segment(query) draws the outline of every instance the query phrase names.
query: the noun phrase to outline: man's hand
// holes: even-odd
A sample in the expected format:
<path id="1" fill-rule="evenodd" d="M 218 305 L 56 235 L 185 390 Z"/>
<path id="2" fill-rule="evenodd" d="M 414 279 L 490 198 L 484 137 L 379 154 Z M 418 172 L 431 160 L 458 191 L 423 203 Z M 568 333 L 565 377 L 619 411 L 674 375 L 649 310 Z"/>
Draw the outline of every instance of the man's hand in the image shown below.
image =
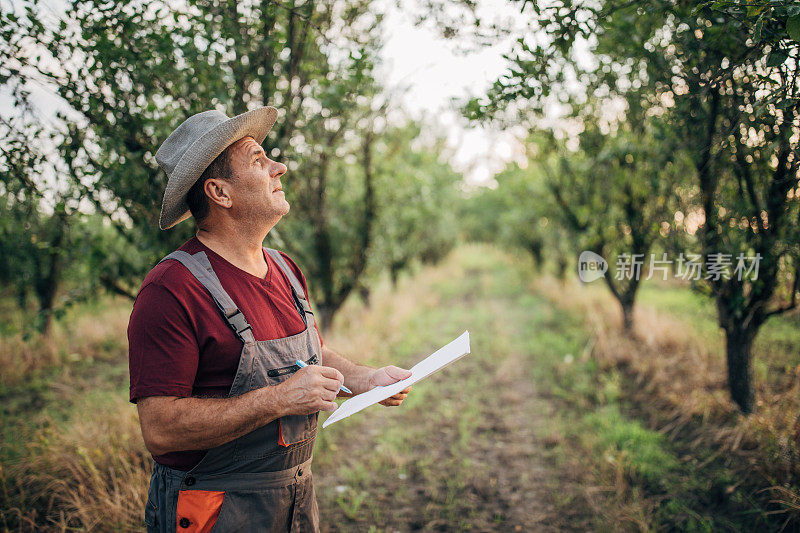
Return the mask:
<path id="1" fill-rule="evenodd" d="M 286 414 L 297 415 L 312 414 L 319 411 L 334 411 L 338 406 L 334 401 L 344 380 L 343 375 L 335 368 L 318 365 L 311 365 L 297 370 L 293 376 L 277 386 L 280 390 L 280 395 Z"/>
<path id="2" fill-rule="evenodd" d="M 377 386 L 383 386 L 390 385 L 411 376 L 411 371 L 393 366 L 387 366 L 377 369 L 353 363 L 327 347 L 322 348 L 322 361 L 327 364 L 340 370 L 347 378 L 347 386 L 357 395 L 365 392 Z M 409 387 L 392 396 L 380 402 L 386 406 L 399 406 L 407 396 L 410 391 Z M 340 390 L 339 397 L 351 397 L 352 395 Z"/>
<path id="3" fill-rule="evenodd" d="M 411 371 L 394 366 L 386 366 L 374 371 L 370 376 L 368 380 L 368 388 L 371 389 L 377 386 L 387 386 L 409 377 L 413 374 Z M 386 406 L 399 406 L 407 396 L 412 387 L 409 387 L 396 394 L 378 403 Z"/>

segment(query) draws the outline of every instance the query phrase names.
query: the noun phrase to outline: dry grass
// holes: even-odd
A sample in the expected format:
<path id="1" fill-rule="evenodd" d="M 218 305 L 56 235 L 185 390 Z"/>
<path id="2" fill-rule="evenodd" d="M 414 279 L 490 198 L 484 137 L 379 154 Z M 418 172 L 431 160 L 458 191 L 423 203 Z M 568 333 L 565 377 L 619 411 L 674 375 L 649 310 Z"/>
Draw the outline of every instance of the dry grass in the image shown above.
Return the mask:
<path id="1" fill-rule="evenodd" d="M 402 278 L 397 289 L 393 289 L 387 279 L 381 280 L 371 292 L 370 305 L 366 306 L 359 298 L 350 298 L 334 319 L 333 327 L 323 332 L 324 344 L 358 362 L 366 362 L 383 352 L 385 346 L 395 344 L 407 333 L 401 326 L 408 321 L 409 317 L 424 307 L 434 307 L 439 297 L 430 287 L 448 277 L 449 273 L 441 268 L 429 267 L 420 267 L 419 272 L 415 274 L 415 280 L 424 279 L 426 283 L 418 283 L 406 278 Z"/>
<path id="2" fill-rule="evenodd" d="M 107 396 L 107 402 L 87 404 L 78 410 L 67 424 L 52 424 L 36 432 L 29 444 L 23 460 L 4 466 L 0 474 L 3 491 L 3 510 L 0 514 L 0 524 L 21 531 L 46 530 L 65 531 L 77 528 L 92 530 L 138 530 L 141 525 L 151 460 L 142 443 L 136 413 L 124 398 Z"/>
<path id="3" fill-rule="evenodd" d="M 4 385 L 6 407 L 2 412 L 4 444 L 10 446 L 2 455 L 4 462 L 0 467 L 0 529 L 23 531 L 64 531 L 77 529 L 104 530 L 138 530 L 140 526 L 151 460 L 143 445 L 135 409 L 119 391 L 125 374 L 126 330 L 131 305 L 127 299 L 105 298 L 89 306 L 77 308 L 55 324 L 49 336 L 34 335 L 26 341 L 19 335 L 4 338 L 0 350 L 0 385 Z"/>
<path id="4" fill-rule="evenodd" d="M 640 303 L 636 310 L 634 335 L 626 336 L 620 330 L 621 314 L 617 305 L 602 287 L 582 285 L 576 282 L 563 284 L 550 278 L 534 280 L 535 289 L 562 307 L 579 310 L 594 333 L 595 340 L 592 355 L 603 368 L 622 370 L 631 381 L 626 394 L 649 427 L 656 429 L 689 450 L 701 447 L 717 451 L 715 457 L 726 459 L 746 483 L 767 487 L 763 490 L 787 517 L 795 522 L 800 520 L 798 481 L 800 473 L 800 378 L 800 365 L 792 371 L 756 380 L 756 414 L 742 416 L 728 397 L 723 335 L 719 333 L 714 336 L 704 335 L 684 318 L 661 312 Z"/>
<path id="5" fill-rule="evenodd" d="M 22 333 L 0 339 L 0 385 L 16 385 L 37 371 L 79 361 L 92 361 L 98 358 L 112 357 L 127 345 L 125 335 L 131 306 L 129 300 L 107 298 L 97 304 L 102 310 L 102 314 L 81 312 L 68 315 L 61 321 L 55 321 L 49 335 L 45 336 L 34 332 L 29 339 L 24 339 Z"/>

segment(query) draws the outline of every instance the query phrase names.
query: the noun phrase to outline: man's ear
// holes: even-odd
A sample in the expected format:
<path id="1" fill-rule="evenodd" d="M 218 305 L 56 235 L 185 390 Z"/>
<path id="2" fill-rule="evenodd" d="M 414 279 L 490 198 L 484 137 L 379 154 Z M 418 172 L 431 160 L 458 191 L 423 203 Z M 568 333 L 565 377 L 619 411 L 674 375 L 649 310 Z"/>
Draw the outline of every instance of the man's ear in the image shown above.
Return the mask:
<path id="1" fill-rule="evenodd" d="M 221 179 L 212 178 L 207 180 L 204 185 L 204 191 L 210 201 L 221 207 L 226 209 L 232 207 L 232 200 L 229 189 L 230 183 Z"/>

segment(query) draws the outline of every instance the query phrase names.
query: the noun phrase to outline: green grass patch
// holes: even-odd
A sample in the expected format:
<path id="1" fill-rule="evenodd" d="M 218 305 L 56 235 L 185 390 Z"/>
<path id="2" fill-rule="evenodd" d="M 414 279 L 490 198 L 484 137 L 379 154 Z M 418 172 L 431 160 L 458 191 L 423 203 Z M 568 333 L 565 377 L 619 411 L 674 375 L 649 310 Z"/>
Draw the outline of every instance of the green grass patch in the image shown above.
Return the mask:
<path id="1" fill-rule="evenodd" d="M 662 283 L 651 281 L 642 284 L 637 297 L 637 302 L 681 319 L 686 325 L 704 336 L 717 342 L 721 350 L 724 346 L 724 336 L 718 325 L 714 299 L 693 291 L 687 286 Z M 772 317 L 761 328 L 755 342 L 754 351 L 757 365 L 760 360 L 765 366 L 760 370 L 766 378 L 770 369 L 778 369 L 787 370 L 795 368 L 800 362 L 800 314 L 795 313 Z"/>

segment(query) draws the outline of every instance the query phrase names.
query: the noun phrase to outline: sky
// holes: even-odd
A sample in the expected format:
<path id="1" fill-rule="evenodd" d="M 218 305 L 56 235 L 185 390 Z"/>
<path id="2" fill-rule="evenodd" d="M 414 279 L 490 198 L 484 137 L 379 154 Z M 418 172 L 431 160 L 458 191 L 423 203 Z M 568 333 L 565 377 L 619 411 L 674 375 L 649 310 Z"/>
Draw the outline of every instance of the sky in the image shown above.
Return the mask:
<path id="1" fill-rule="evenodd" d="M 378 75 L 388 90 L 399 95 L 399 106 L 410 115 L 429 124 L 432 131 L 446 135 L 449 150 L 444 156 L 454 168 L 464 174 L 467 183 L 477 185 L 491 184 L 493 175 L 521 153 L 521 146 L 517 140 L 523 132 L 498 131 L 482 126 L 470 126 L 460 117 L 451 100 L 481 95 L 507 68 L 501 54 L 509 52 L 520 27 L 489 46 L 472 46 L 464 52 L 464 41 L 442 38 L 433 28 L 414 25 L 408 10 L 412 4 L 399 5 L 391 0 L 376 0 L 381 10 L 385 12 L 382 63 Z M 31 91 L 42 121 L 55 124 L 55 111 L 66 107 L 50 88 L 38 84 L 29 87 Z M 490 19 L 501 20 L 513 27 L 520 19 L 518 9 L 505 0 L 481 0 L 478 13 Z M 0 93 L 0 114 L 7 117 L 14 112 L 9 95 Z M 57 0 L 39 2 L 56 14 L 62 2 Z M 0 0 L 0 6 L 9 4 Z"/>
<path id="2" fill-rule="evenodd" d="M 509 52 L 519 32 L 519 11 L 506 0 L 481 0 L 479 15 L 498 18 L 513 27 L 517 21 L 515 30 L 493 44 L 463 53 L 458 40 L 445 39 L 428 27 L 415 27 L 407 9 L 391 6 L 386 17 L 386 40 L 383 49 L 384 70 L 380 72 L 387 87 L 404 86 L 408 89 L 401 97 L 403 107 L 414 116 L 434 119 L 447 134 L 448 144 L 454 152 L 449 162 L 457 169 L 464 172 L 468 181 L 477 184 L 489 184 L 493 175 L 521 152 L 520 131 L 504 132 L 484 127 L 468 126 L 454 108 L 451 99 L 485 95 L 486 89 L 508 68 L 502 55 Z"/>

